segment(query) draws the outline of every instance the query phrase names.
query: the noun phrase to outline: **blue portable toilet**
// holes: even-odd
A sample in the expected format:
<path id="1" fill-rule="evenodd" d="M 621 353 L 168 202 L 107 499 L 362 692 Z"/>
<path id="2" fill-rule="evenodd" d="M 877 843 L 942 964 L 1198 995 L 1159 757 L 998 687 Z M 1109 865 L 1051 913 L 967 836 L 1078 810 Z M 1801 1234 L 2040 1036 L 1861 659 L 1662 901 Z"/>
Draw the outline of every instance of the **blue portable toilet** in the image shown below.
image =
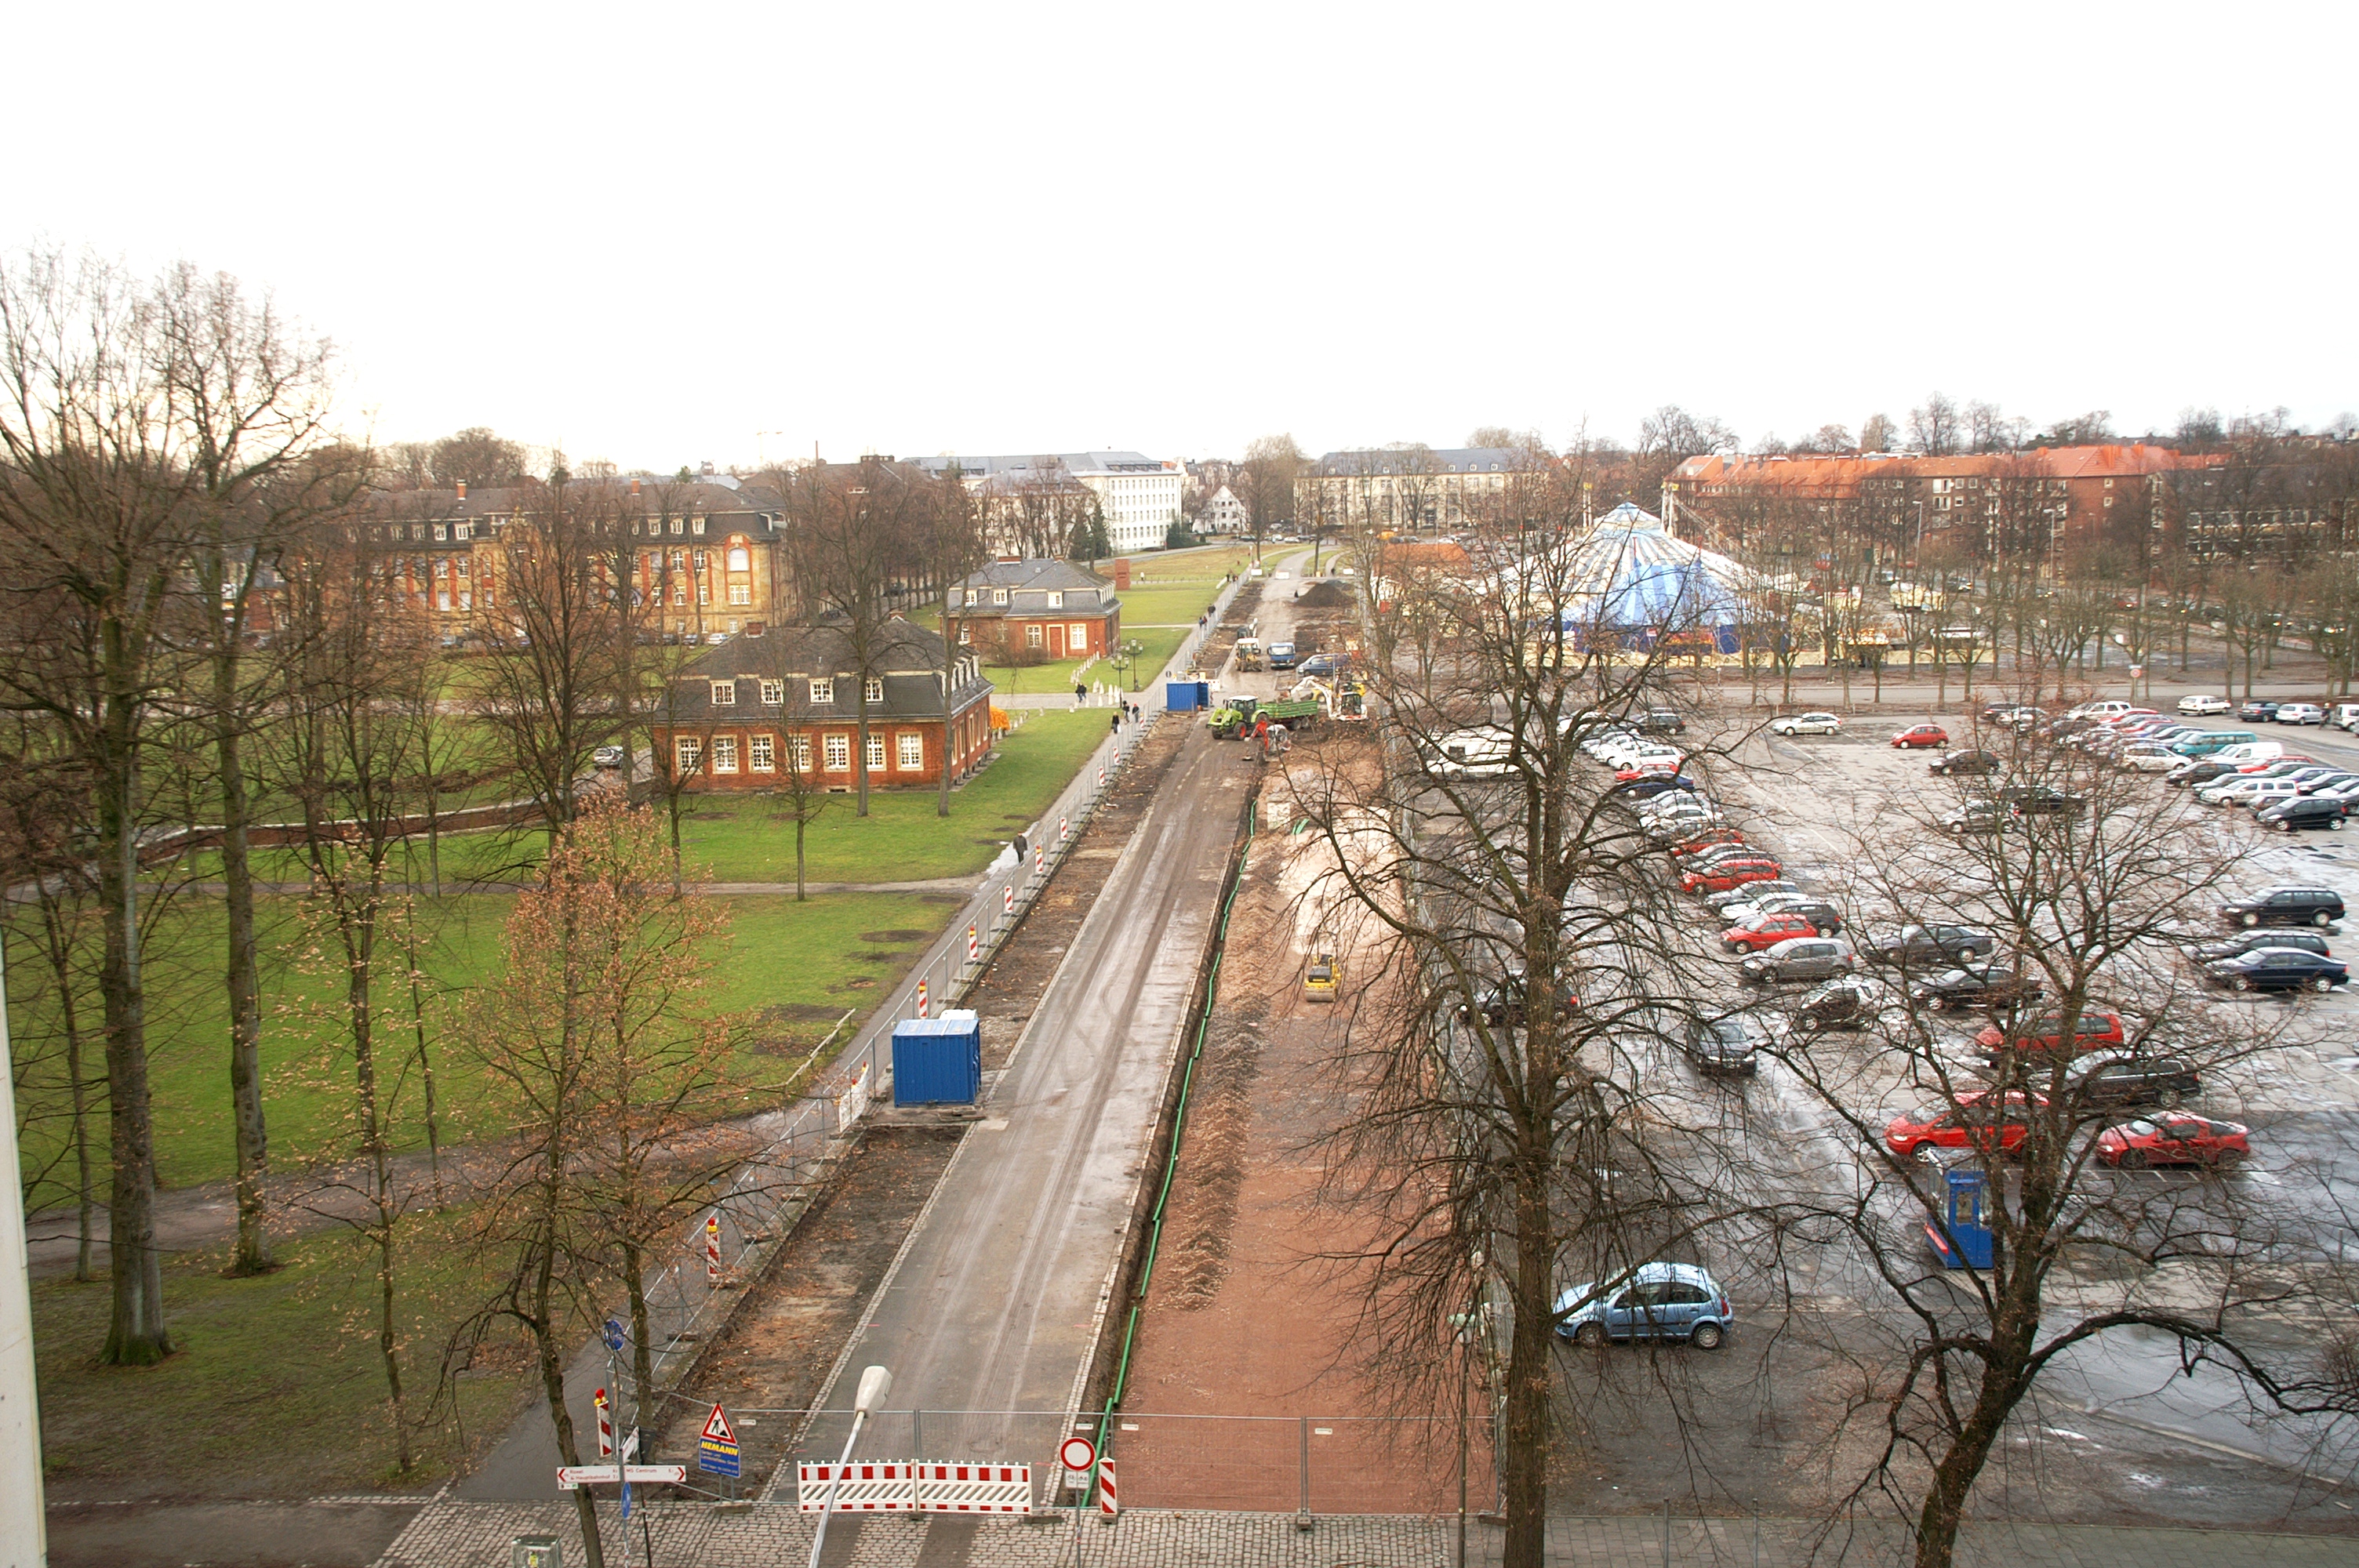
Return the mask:
<path id="1" fill-rule="evenodd" d="M 1935 1251 L 1946 1267 L 1988 1269 L 1994 1264 L 1994 1235 L 1985 1222 L 1984 1206 L 1987 1195 L 1987 1173 L 1977 1169 L 1955 1169 L 1947 1172 L 1943 1225 L 1927 1222 L 1924 1228 Z"/>
<path id="2" fill-rule="evenodd" d="M 979 1017 L 973 1010 L 950 1010 L 939 1018 L 903 1021 L 896 1025 L 892 1040 L 894 1105 L 974 1104 L 979 1095 L 981 1072 Z"/>

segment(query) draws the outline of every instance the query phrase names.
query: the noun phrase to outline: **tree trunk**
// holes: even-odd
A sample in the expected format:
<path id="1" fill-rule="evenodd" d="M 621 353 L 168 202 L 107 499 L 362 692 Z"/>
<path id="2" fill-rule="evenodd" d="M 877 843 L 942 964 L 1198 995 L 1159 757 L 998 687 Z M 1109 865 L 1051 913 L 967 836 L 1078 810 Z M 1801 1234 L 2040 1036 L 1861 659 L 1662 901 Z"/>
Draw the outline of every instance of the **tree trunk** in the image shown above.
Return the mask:
<path id="1" fill-rule="evenodd" d="M 1547 1482 L 1545 1465 L 1549 1448 L 1552 1337 L 1547 1314 L 1553 1298 L 1549 1250 L 1539 1239 L 1552 1233 L 1545 1180 L 1527 1173 L 1517 1179 L 1518 1237 L 1512 1333 L 1505 1392 L 1504 1429 L 1496 1457 L 1507 1520 L 1501 1561 L 1504 1568 L 1541 1568 L 1544 1560 Z"/>
<path id="2" fill-rule="evenodd" d="M 100 1360 L 108 1365 L 153 1365 L 174 1350 L 163 1314 L 160 1259 L 156 1244 L 153 1130 L 146 1046 L 138 911 L 136 734 L 137 697 L 126 694 L 127 678 L 106 695 L 102 720 L 102 759 L 94 784 L 104 950 L 99 982 L 105 1026 L 113 1175 L 110 1196 L 111 1321 Z M 111 620 L 102 628 L 110 676 L 127 668 L 126 627 Z"/>
<path id="3" fill-rule="evenodd" d="M 863 681 L 858 710 L 857 751 L 855 760 L 857 788 L 856 816 L 865 818 L 869 813 L 869 782 L 868 762 L 870 723 L 865 690 L 865 678 L 864 675 L 856 677 Z"/>
<path id="4" fill-rule="evenodd" d="M 267 1140 L 258 1061 L 261 1022 L 254 888 L 248 841 L 249 795 L 243 772 L 241 739 L 234 712 L 236 655 L 224 653 L 214 657 L 214 718 L 223 820 L 222 853 L 228 930 L 226 979 L 230 1013 L 230 1059 L 235 1162 L 236 1236 L 229 1274 L 255 1275 L 274 1269 L 266 1230 L 263 1187 L 267 1166 Z"/>
<path id="5" fill-rule="evenodd" d="M 635 1238 L 625 1238 L 622 1245 L 633 1337 L 633 1423 L 642 1426 L 646 1423 L 646 1402 L 653 1384 L 651 1336 L 645 1275 L 647 1265 L 642 1249 Z"/>
<path id="6" fill-rule="evenodd" d="M 798 902 L 807 902 L 805 838 L 807 821 L 799 803 L 795 827 L 796 858 L 796 896 Z"/>

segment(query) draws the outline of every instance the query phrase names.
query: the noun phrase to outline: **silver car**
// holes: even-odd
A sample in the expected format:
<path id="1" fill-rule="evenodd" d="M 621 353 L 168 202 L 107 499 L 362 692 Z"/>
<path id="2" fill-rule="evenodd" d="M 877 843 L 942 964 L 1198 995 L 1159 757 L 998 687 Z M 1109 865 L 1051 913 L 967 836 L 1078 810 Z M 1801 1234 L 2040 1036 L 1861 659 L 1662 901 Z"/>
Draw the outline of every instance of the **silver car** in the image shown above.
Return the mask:
<path id="1" fill-rule="evenodd" d="M 1834 714 L 1822 711 L 1812 711 L 1775 719 L 1768 726 L 1773 734 L 1789 738 L 1804 734 L 1832 734 L 1841 730 L 1843 720 Z"/>
<path id="2" fill-rule="evenodd" d="M 1838 937 L 1791 937 L 1745 959 L 1740 967 L 1741 979 L 1752 983 L 1774 984 L 1828 979 L 1857 970 L 1861 961 L 1847 942 Z"/>

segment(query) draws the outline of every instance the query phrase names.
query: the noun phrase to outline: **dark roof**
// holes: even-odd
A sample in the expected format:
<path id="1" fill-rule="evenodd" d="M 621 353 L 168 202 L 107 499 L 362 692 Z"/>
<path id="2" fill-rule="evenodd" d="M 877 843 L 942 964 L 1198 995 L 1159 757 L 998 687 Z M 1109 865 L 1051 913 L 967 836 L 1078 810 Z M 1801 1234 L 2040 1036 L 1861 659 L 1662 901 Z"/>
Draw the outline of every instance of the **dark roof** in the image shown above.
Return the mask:
<path id="1" fill-rule="evenodd" d="M 1027 588 L 1049 589 L 1097 589 L 1111 587 L 1111 579 L 1066 561 L 1050 559 L 995 562 L 962 579 L 960 587 Z"/>
<path id="2" fill-rule="evenodd" d="M 1321 456 L 1311 472 L 1325 477 L 1414 473 L 1442 474 L 1484 471 L 1511 472 L 1525 465 L 1526 456 L 1512 449 L 1412 449 L 1332 451 Z"/>

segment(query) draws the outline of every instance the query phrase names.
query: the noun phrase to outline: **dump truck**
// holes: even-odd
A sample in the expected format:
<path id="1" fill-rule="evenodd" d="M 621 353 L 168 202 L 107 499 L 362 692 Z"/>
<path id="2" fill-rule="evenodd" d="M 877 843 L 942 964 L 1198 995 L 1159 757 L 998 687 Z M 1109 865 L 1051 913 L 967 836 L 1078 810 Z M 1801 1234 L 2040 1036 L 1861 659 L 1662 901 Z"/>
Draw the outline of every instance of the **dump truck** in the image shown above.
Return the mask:
<path id="1" fill-rule="evenodd" d="M 1317 720 L 1325 711 L 1323 703 L 1315 698 L 1266 700 L 1238 695 L 1208 713 L 1207 721 L 1215 739 L 1234 739 L 1266 717 L 1271 724 L 1299 729 Z"/>

